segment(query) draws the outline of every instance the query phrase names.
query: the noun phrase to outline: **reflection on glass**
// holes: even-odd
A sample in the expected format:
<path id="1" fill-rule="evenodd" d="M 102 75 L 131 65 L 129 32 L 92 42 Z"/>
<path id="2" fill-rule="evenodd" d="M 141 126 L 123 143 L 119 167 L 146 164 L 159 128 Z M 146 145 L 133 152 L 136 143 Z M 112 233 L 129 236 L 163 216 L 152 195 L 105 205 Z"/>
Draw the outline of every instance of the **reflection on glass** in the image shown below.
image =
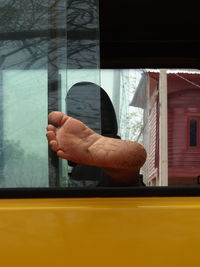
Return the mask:
<path id="1" fill-rule="evenodd" d="M 3 179 L 1 179 L 1 187 L 11 187 L 15 186 L 19 187 L 30 186 L 38 186 L 43 187 L 48 185 L 48 151 L 44 137 L 45 135 L 45 128 L 47 113 L 47 75 L 46 71 L 34 70 L 4 70 L 2 73 L 3 87 L 2 85 L 3 99 L 3 118 L 2 122 L 3 126 L 3 153 L 4 158 L 3 175 Z"/>
<path id="2" fill-rule="evenodd" d="M 67 69 L 98 69 L 99 64 L 98 11 L 98 2 L 91 0 L 86 1 L 68 0 L 43 0 L 18 0 L 14 1 L 4 0 L 0 2 L 0 102 L 0 125 L 1 129 L 0 146 L 0 187 L 41 187 L 68 186 L 68 171 L 66 161 L 59 160 L 53 152 L 48 149 L 45 133 L 48 113 L 54 110 L 60 110 L 66 113 L 66 93 L 72 78 L 67 73 Z M 98 70 L 89 75 L 94 76 L 95 81 L 99 80 Z M 78 77 L 79 81 L 82 81 L 82 77 Z"/>
<path id="3" fill-rule="evenodd" d="M 67 45 L 67 69 L 99 69 L 99 29 L 99 19 L 98 0 L 67 0 L 67 34 L 68 38 Z"/>
<path id="4" fill-rule="evenodd" d="M 1 115 L 0 119 L 1 127 L 0 148 L 1 152 L 0 179 L 0 187 L 46 187 L 52 184 L 51 174 L 53 163 L 48 164 L 48 148 L 45 136 L 45 129 L 47 122 L 48 111 L 57 108 L 63 109 L 59 98 L 62 85 L 60 82 L 61 78 L 58 70 L 63 69 L 66 64 L 66 5 L 65 1 L 32 1 L 26 0 L 15 1 L 5 0 L 0 2 L 0 73 Z M 52 157 L 50 161 L 55 162 Z M 53 180 L 58 176 L 54 175 Z"/>

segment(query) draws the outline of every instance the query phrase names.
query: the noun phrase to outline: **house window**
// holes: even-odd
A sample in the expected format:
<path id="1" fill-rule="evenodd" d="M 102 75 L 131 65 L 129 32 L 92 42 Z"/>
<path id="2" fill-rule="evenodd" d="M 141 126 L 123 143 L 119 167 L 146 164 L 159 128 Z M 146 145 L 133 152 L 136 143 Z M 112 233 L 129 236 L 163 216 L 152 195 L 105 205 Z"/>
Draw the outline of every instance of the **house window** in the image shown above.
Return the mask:
<path id="1" fill-rule="evenodd" d="M 189 146 L 192 147 L 196 147 L 197 145 L 197 133 L 198 121 L 195 119 L 191 119 L 190 121 L 189 128 L 190 126 L 189 132 L 190 130 L 189 135 Z"/>

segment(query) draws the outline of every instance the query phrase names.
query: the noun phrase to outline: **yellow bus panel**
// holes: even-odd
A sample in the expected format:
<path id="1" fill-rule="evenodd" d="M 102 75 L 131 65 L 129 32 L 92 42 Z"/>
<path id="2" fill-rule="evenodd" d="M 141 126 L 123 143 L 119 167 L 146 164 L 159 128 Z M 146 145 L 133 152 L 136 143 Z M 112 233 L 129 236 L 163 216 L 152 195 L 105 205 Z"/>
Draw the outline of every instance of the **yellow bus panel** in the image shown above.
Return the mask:
<path id="1" fill-rule="evenodd" d="M 53 267 L 57 266 L 82 267 L 128 267 L 132 266 L 143 267 L 169 267 L 200 266 L 199 254 L 200 238 L 200 197 L 134 197 L 132 198 L 81 198 L 75 199 L 71 198 L 43 199 L 0 199 L 0 261 L 2 267 L 10 266 L 21 267 Z"/>

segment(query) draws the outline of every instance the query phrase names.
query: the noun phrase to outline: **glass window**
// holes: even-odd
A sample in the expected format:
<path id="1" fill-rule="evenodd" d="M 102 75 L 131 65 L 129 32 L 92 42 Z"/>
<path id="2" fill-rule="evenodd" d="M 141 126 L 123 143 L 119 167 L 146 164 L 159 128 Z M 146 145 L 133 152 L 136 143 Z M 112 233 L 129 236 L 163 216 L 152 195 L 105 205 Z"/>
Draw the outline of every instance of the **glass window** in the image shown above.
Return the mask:
<path id="1" fill-rule="evenodd" d="M 45 136 L 49 112 L 56 110 L 61 111 L 82 121 L 98 133 L 108 137 L 139 142 L 144 146 L 147 152 L 147 159 L 139 174 L 142 181 L 146 186 L 158 186 L 197 185 L 200 171 L 200 152 L 198 146 L 199 130 L 200 102 L 200 72 L 196 70 L 121 69 L 108 69 L 100 70 L 99 43 L 98 1 L 94 0 L 80 1 L 51 0 L 46 1 L 36 0 L 5 0 L 0 3 L 0 115 L 0 188 L 33 187 L 84 187 L 111 186 L 102 174 L 102 170 L 93 166 L 83 166 L 72 161 L 60 159 L 49 147 Z M 190 146 L 196 149 L 188 149 L 188 141 Z"/>
<path id="2" fill-rule="evenodd" d="M 189 133 L 190 139 L 190 144 L 189 142 L 190 147 L 196 147 L 197 145 L 197 120 L 192 119 L 191 121 L 190 119 L 190 135 Z"/>
<path id="3" fill-rule="evenodd" d="M 66 96 L 68 88 L 77 81 L 85 80 L 89 75 L 90 81 L 99 82 L 98 65 L 99 67 L 98 8 L 98 1 L 79 1 L 51 0 L 45 1 L 37 0 L 33 1 L 29 0 L 3 0 L 0 4 L 0 30 L 1 34 L 0 41 L 0 123 L 1 127 L 0 146 L 0 187 L 44 187 L 67 186 L 68 174 L 68 166 L 65 161 L 58 159 L 55 154 L 49 148 L 45 137 L 48 113 L 54 110 L 66 111 Z M 81 70 L 79 78 L 75 77 L 77 69 Z"/>

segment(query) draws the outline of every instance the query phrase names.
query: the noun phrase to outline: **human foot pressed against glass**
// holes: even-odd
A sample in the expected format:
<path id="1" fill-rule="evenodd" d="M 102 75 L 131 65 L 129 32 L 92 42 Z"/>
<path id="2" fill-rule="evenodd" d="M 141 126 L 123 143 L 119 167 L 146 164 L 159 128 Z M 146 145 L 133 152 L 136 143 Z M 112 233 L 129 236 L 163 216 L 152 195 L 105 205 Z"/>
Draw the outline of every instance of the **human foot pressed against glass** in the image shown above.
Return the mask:
<path id="1" fill-rule="evenodd" d="M 53 151 L 56 152 L 58 157 L 80 164 L 84 164 L 92 166 L 96 166 L 102 168 L 104 171 L 114 183 L 122 185 L 138 185 L 139 170 L 145 162 L 146 158 L 146 152 L 142 145 L 136 142 L 106 137 L 95 132 L 80 121 L 68 116 L 62 112 L 54 111 L 49 114 L 49 121 L 52 123 L 47 126 L 47 133 L 46 135 L 50 146 Z M 52 124 L 58 126 L 56 127 L 52 125 Z"/>

